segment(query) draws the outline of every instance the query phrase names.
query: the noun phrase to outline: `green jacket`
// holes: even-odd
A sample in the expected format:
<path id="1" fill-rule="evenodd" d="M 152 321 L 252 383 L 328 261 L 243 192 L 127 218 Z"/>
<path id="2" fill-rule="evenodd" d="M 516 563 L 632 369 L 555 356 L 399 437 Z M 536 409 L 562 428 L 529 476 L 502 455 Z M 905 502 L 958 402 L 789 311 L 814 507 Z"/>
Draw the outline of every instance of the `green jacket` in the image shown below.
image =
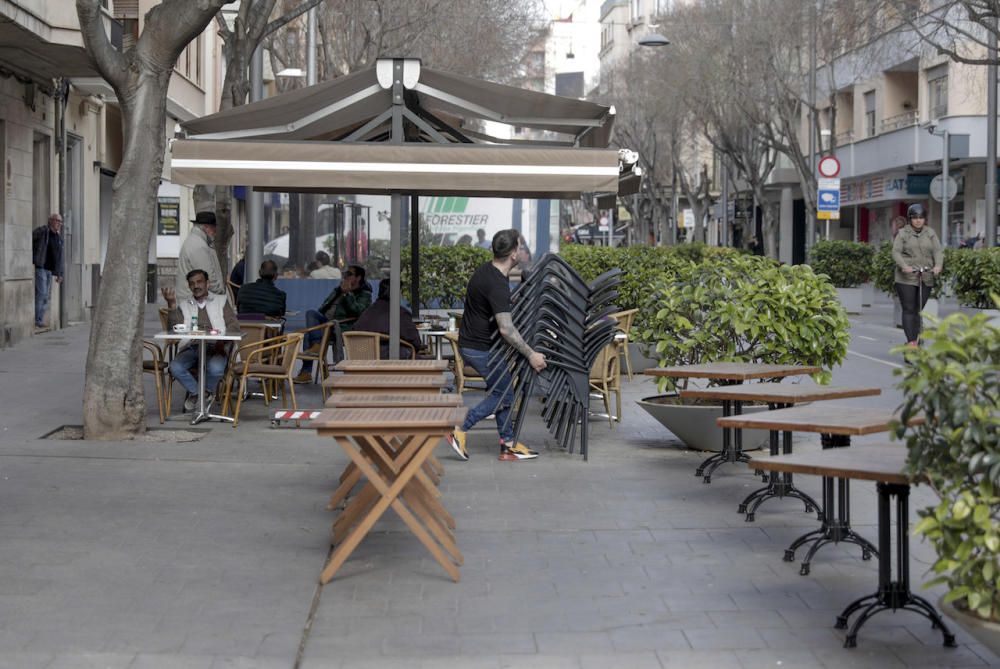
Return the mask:
<path id="1" fill-rule="evenodd" d="M 350 330 L 355 320 L 372 304 L 372 290 L 366 281 L 357 290 L 345 293 L 339 287 L 330 294 L 318 310 L 329 320 L 350 321 L 346 323 L 341 322 L 341 329 L 345 331 Z"/>
<path id="2" fill-rule="evenodd" d="M 916 273 L 904 273 L 902 267 L 921 268 L 943 267 L 943 253 L 942 246 L 937 235 L 934 230 L 926 226 L 918 233 L 910 225 L 906 225 L 899 231 L 894 240 L 892 253 L 896 266 L 894 276 L 895 283 L 916 286 L 918 282 Z M 923 273 L 923 281 L 925 285 L 933 285 L 935 277 L 931 270 Z"/>

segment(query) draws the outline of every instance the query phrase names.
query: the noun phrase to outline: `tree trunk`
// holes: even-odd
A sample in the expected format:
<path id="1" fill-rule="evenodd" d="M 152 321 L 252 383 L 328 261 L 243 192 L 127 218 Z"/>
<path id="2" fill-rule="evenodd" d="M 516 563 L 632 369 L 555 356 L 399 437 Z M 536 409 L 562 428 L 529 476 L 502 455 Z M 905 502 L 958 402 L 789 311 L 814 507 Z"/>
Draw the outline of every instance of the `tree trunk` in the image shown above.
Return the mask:
<path id="1" fill-rule="evenodd" d="M 146 411 L 142 375 L 142 326 L 144 318 L 146 255 L 154 231 L 156 195 L 161 176 L 165 149 L 166 96 L 170 72 L 163 74 L 137 73 L 131 98 L 121 101 L 125 143 L 122 164 L 113 183 L 112 209 L 106 263 L 96 309 L 93 316 L 86 368 L 83 405 L 84 435 L 86 439 L 120 440 L 131 439 L 145 431 Z"/>

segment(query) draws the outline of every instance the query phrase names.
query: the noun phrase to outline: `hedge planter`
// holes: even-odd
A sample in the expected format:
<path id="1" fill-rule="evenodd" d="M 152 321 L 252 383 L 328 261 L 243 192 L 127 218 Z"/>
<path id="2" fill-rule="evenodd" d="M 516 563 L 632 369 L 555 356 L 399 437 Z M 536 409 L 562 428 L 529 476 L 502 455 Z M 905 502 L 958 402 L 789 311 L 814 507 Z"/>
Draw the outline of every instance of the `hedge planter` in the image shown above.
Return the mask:
<path id="1" fill-rule="evenodd" d="M 875 287 L 873 283 L 869 281 L 861 285 L 862 293 L 862 306 L 870 307 L 873 305 L 875 296 Z"/>
<path id="2" fill-rule="evenodd" d="M 841 288 L 836 288 L 839 301 L 846 312 L 850 314 L 860 314 L 862 310 L 863 300 L 863 288 Z"/>
<path id="3" fill-rule="evenodd" d="M 719 452 L 722 447 L 723 431 L 716 423 L 717 419 L 723 416 L 721 404 L 702 403 L 684 403 L 675 392 L 643 398 L 637 402 L 640 406 L 689 447 L 696 450 Z M 754 450 L 768 445 L 769 432 L 764 430 L 743 430 L 743 450 Z M 745 405 L 741 408 L 744 414 L 756 413 L 769 410 L 766 405 Z"/>
<path id="4" fill-rule="evenodd" d="M 996 656 L 1000 657 L 1000 623 L 985 620 L 964 610 L 957 608 L 951 603 L 945 603 L 943 596 L 938 603 L 939 610 L 949 618 L 958 624 L 977 641 L 985 646 Z"/>

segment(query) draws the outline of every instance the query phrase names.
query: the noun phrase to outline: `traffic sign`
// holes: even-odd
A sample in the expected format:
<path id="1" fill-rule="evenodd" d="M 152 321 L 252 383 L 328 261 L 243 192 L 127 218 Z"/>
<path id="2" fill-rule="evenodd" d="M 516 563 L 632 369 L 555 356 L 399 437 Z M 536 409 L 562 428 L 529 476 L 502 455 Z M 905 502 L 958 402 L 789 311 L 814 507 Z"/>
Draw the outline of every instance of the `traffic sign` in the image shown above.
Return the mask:
<path id="1" fill-rule="evenodd" d="M 817 213 L 817 218 L 820 220 L 840 220 L 840 211 L 825 211 L 819 210 Z"/>
<path id="2" fill-rule="evenodd" d="M 839 218 L 840 202 L 840 179 L 832 178 L 818 179 L 817 204 L 817 210 L 819 218 L 824 219 Z"/>
<path id="3" fill-rule="evenodd" d="M 839 162 L 835 156 L 826 156 L 821 158 L 818 164 L 818 171 L 821 176 L 827 178 L 833 178 L 839 175 L 841 167 Z"/>
<path id="4" fill-rule="evenodd" d="M 939 174 L 932 179 L 929 189 L 930 194 L 933 199 L 940 202 L 944 199 L 945 192 L 943 175 Z M 954 177 L 948 176 L 947 195 L 946 199 L 950 201 L 957 195 L 957 182 Z"/>

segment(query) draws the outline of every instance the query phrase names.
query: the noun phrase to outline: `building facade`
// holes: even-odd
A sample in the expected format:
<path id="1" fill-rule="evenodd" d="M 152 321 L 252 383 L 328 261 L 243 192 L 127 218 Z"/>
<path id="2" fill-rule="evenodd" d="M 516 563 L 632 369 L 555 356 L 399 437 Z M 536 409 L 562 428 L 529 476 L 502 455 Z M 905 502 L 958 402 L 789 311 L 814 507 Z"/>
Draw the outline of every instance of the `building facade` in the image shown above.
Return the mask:
<path id="1" fill-rule="evenodd" d="M 65 279 L 61 285 L 54 284 L 48 323 L 53 328 L 88 320 L 97 297 L 106 253 L 113 181 L 123 154 L 121 112 L 113 89 L 102 79 L 85 51 L 73 0 L 0 0 L 0 155 L 4 169 L 4 185 L 0 192 L 0 348 L 12 345 L 34 332 L 34 278 L 31 257 L 31 232 L 56 211 L 63 215 Z M 211 25 L 180 57 L 170 84 L 165 135 L 172 138 L 176 122 L 218 109 L 219 45 Z M 142 17 L 156 3 L 151 0 L 104 3 L 106 30 L 117 47 L 142 28 Z M 184 232 L 192 209 L 190 191 L 169 185 L 167 164 L 160 196 L 173 199 L 158 227 L 178 239 Z M 155 266 L 156 245 L 150 247 L 151 267 Z"/>

